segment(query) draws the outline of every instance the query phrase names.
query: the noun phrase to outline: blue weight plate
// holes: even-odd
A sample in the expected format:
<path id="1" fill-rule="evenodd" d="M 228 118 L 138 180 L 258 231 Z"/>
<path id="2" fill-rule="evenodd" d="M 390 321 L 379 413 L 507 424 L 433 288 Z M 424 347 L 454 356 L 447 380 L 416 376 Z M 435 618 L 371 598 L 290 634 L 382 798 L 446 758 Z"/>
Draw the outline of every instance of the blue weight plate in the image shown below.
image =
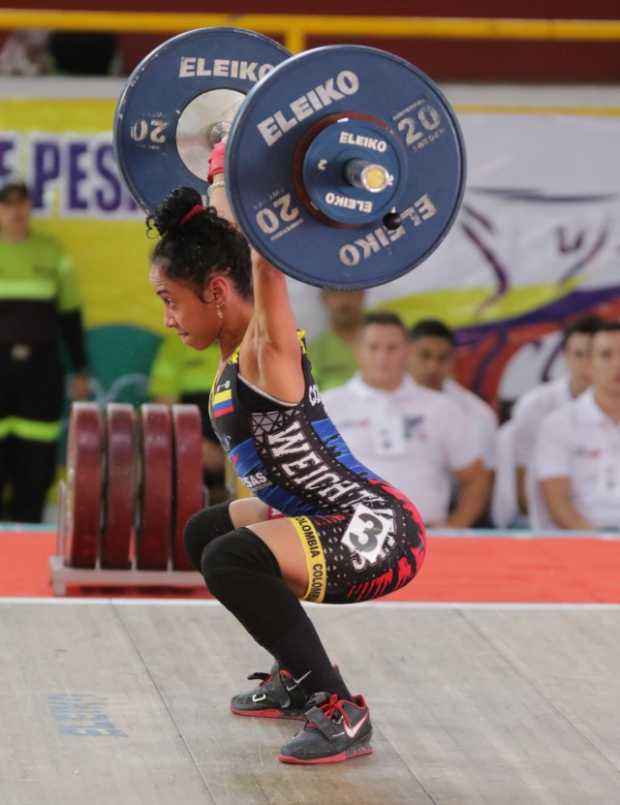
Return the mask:
<path id="1" fill-rule="evenodd" d="M 171 38 L 147 55 L 131 74 L 117 104 L 114 126 L 114 142 L 117 161 L 130 192 L 145 210 L 152 212 L 171 191 L 182 185 L 194 187 L 204 195 L 207 189 L 208 129 L 221 118 L 231 121 L 244 96 L 270 70 L 290 56 L 289 52 L 275 41 L 256 33 L 234 28 L 206 28 L 187 32 Z"/>
<path id="2" fill-rule="evenodd" d="M 342 288 L 372 287 L 394 280 L 419 264 L 435 250 L 452 226 L 462 198 L 465 182 L 465 150 L 460 128 L 450 105 L 432 81 L 419 69 L 391 53 L 363 46 L 326 46 L 292 57 L 271 72 L 250 91 L 236 115 L 229 136 L 226 159 L 227 192 L 236 218 L 252 245 L 275 265 L 293 277 L 312 285 Z M 347 135 L 336 144 L 348 146 L 339 155 L 381 163 L 381 154 L 365 144 L 358 125 L 363 116 L 370 116 L 394 145 L 394 155 L 402 154 L 406 164 L 399 171 L 393 207 L 400 217 L 400 226 L 390 229 L 384 223 L 385 208 L 379 203 L 366 222 L 348 222 L 345 216 L 328 224 L 329 210 L 312 201 L 314 194 L 330 192 L 354 199 L 360 198 L 357 188 L 349 194 L 313 180 L 311 166 L 298 163 L 307 157 L 331 124 L 341 126 Z M 350 115 L 350 131 L 340 121 Z M 339 159 L 337 149 L 328 154 Z"/>

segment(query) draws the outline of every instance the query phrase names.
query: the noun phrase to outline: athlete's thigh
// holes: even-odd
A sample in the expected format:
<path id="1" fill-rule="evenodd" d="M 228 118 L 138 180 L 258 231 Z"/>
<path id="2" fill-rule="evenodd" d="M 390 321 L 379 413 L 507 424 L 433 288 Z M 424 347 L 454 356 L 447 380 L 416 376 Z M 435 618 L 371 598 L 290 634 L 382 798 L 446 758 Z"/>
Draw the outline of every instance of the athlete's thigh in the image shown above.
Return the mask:
<path id="1" fill-rule="evenodd" d="M 234 500 L 229 504 L 229 514 L 235 528 L 247 527 L 255 523 L 260 523 L 269 519 L 269 506 L 265 503 L 255 497 L 248 497 Z"/>
<path id="2" fill-rule="evenodd" d="M 283 579 L 298 598 L 321 603 L 350 579 L 350 566 L 353 560 L 351 552 L 341 542 L 351 520 L 351 514 L 301 515 L 276 519 L 261 523 L 252 524 L 248 527 L 267 544 L 278 561 Z"/>
<path id="3" fill-rule="evenodd" d="M 249 526 L 272 550 L 280 566 L 283 577 L 293 592 L 300 598 L 317 603 L 349 603 L 376 598 L 398 589 L 411 581 L 423 563 L 425 542 L 423 525 L 407 507 L 399 504 L 379 510 L 370 510 L 361 503 L 354 512 L 329 515 L 301 515 L 255 524 Z"/>

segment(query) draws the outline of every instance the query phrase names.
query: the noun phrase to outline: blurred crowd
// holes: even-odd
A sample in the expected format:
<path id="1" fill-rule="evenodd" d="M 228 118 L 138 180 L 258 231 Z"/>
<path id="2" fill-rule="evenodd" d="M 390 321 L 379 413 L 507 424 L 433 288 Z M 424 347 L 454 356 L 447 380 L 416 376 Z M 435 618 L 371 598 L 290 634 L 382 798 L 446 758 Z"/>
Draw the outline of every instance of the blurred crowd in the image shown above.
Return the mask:
<path id="1" fill-rule="evenodd" d="M 365 292 L 324 290 L 321 295 L 329 326 L 307 345 L 314 375 L 327 412 L 358 459 L 413 499 L 430 528 L 618 529 L 620 525 L 620 323 L 589 316 L 571 321 L 562 336 L 565 375 L 530 390 L 516 401 L 511 418 L 500 425 L 492 407 L 454 379 L 456 340 L 448 325 L 436 319 L 421 319 L 408 329 L 393 311 L 365 310 Z M 0 519 L 39 522 L 56 467 L 56 446 L 61 428 L 63 377 L 67 364 L 71 372 L 70 397 L 78 400 L 89 396 L 88 366 L 77 288 L 70 259 L 56 240 L 34 233 L 29 226 L 32 203 L 29 187 L 17 179 L 0 183 Z M 185 347 L 174 333 L 164 338 L 151 370 L 150 398 L 166 403 L 195 403 L 202 413 L 204 478 L 213 502 L 226 499 L 225 460 L 208 417 L 209 391 L 220 359 L 216 345 L 201 353 Z M 64 345 L 65 362 L 59 361 L 59 341 Z"/>
<path id="2" fill-rule="evenodd" d="M 493 408 L 453 379 L 456 338 L 447 325 L 436 319 L 421 319 L 408 330 L 398 316 L 390 312 L 363 312 L 363 296 L 359 292 L 323 291 L 323 298 L 330 317 L 331 328 L 310 345 L 310 355 L 326 409 L 358 458 L 413 499 L 429 526 L 442 528 L 517 527 L 538 529 L 617 530 L 620 526 L 620 323 L 587 316 L 571 320 L 561 336 L 565 375 L 526 391 L 515 403 L 510 418 L 500 426 Z"/>

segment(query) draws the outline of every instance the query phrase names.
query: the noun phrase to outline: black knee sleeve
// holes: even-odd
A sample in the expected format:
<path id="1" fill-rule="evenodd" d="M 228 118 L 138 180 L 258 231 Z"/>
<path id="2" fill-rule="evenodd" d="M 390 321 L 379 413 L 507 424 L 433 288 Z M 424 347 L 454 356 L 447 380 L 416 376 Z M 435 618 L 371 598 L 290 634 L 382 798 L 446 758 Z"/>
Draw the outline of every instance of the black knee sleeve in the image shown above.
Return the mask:
<path id="1" fill-rule="evenodd" d="M 209 542 L 203 550 L 200 562 L 200 568 L 213 594 L 212 585 L 218 585 L 218 576 L 227 575 L 232 571 L 248 571 L 276 577 L 281 577 L 280 569 L 277 561 L 271 550 L 253 531 L 245 527 L 240 527 L 215 540 Z"/>
<path id="2" fill-rule="evenodd" d="M 201 556 L 207 545 L 215 539 L 234 530 L 234 526 L 229 513 L 229 502 L 214 505 L 195 514 L 188 520 L 184 530 L 184 542 L 187 553 L 192 563 L 196 569 L 201 570 Z"/>

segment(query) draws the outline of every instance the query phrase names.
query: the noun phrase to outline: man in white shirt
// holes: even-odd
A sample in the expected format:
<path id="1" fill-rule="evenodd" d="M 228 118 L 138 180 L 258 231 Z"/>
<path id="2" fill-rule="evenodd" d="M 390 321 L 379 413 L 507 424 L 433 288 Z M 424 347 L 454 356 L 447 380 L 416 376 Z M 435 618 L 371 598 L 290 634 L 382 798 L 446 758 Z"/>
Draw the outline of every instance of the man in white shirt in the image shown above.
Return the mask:
<path id="1" fill-rule="evenodd" d="M 547 416 L 542 424 L 536 449 L 535 472 L 547 507 L 556 526 L 569 529 L 620 529 L 620 321 L 601 324 L 592 338 L 592 386 L 578 397 Z"/>
<path id="2" fill-rule="evenodd" d="M 553 520 L 538 499 L 532 469 L 539 429 L 546 416 L 582 394 L 591 383 L 591 353 L 593 334 L 603 322 L 597 316 L 584 316 L 573 321 L 564 331 L 562 341 L 563 356 L 568 373 L 556 380 L 539 385 L 525 393 L 515 404 L 513 412 L 517 495 L 520 510 L 524 515 L 529 513 L 531 525 L 536 528 L 554 528 Z"/>
<path id="3" fill-rule="evenodd" d="M 407 373 L 408 345 L 407 332 L 401 320 L 394 313 L 374 313 L 365 315 L 357 347 L 360 372 L 345 384 L 324 394 L 323 399 L 326 410 L 355 456 L 412 499 L 428 525 L 461 528 L 471 527 L 485 508 L 488 500 L 488 483 L 481 461 L 481 451 L 466 418 L 453 401 L 445 395 L 416 385 Z M 458 482 L 458 495 L 453 512 L 449 512 L 453 478 Z"/>
<path id="4" fill-rule="evenodd" d="M 484 466 L 491 471 L 495 468 L 496 437 L 498 424 L 496 415 L 492 408 L 478 396 L 455 381 L 452 377 L 454 363 L 455 341 L 453 332 L 442 322 L 436 319 L 423 319 L 413 326 L 409 333 L 411 346 L 409 362 L 409 369 L 416 383 L 436 391 L 443 392 L 457 403 L 470 422 L 474 424 L 481 448 Z"/>

